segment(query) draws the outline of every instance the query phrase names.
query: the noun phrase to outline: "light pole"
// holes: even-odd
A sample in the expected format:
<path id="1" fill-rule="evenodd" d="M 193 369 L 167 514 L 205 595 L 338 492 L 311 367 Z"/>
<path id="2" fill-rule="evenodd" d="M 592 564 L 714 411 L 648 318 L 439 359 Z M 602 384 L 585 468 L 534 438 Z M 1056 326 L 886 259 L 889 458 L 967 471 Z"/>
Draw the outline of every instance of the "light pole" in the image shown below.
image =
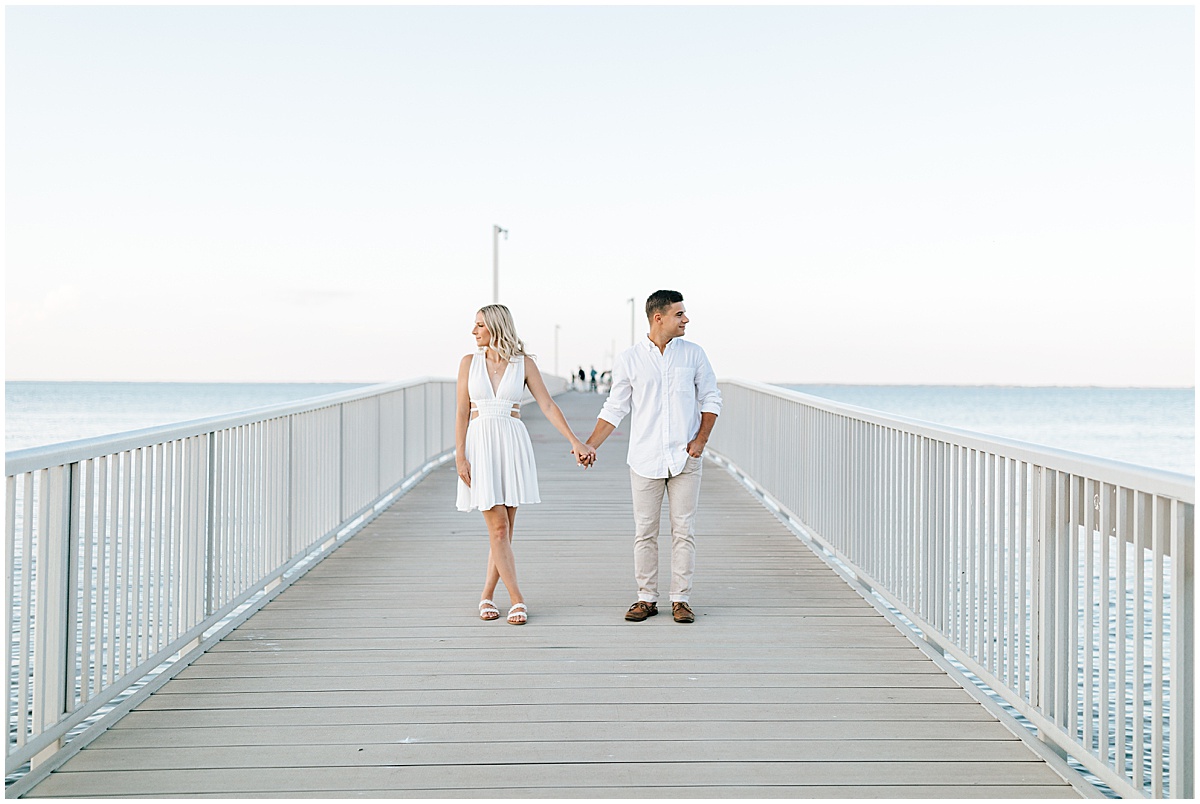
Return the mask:
<path id="1" fill-rule="evenodd" d="M 559 332 L 562 326 L 556 323 L 555 328 L 555 345 L 554 372 L 555 376 L 561 376 L 559 373 Z"/>
<path id="2" fill-rule="evenodd" d="M 632 347 L 635 342 L 635 313 L 636 315 L 635 298 L 630 297 L 628 300 L 631 310 L 630 335 L 630 343 Z"/>
<path id="3" fill-rule="evenodd" d="M 499 304 L 499 292 L 498 288 L 499 278 L 498 255 L 498 240 L 501 233 L 505 234 L 505 239 L 507 240 L 508 231 L 494 224 L 493 229 L 493 303 Z"/>

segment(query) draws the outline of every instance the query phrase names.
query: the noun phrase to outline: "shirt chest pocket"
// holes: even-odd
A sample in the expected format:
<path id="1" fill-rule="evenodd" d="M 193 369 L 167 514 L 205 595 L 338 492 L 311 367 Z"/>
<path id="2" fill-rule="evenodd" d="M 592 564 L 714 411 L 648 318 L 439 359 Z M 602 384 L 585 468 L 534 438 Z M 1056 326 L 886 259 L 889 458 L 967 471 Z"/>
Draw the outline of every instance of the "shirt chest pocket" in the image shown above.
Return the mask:
<path id="1" fill-rule="evenodd" d="M 672 370 L 672 393 L 682 397 L 691 398 L 695 396 L 695 381 L 696 371 L 695 367 L 679 367 Z"/>

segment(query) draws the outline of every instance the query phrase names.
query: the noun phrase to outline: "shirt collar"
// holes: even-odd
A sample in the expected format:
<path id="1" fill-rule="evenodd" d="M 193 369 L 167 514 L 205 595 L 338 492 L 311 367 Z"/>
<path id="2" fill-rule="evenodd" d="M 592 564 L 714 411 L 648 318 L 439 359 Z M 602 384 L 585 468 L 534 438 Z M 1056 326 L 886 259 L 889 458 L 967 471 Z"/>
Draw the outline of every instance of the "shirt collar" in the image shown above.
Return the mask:
<path id="1" fill-rule="evenodd" d="M 658 351 L 658 347 L 650 338 L 648 333 L 646 333 L 641 341 L 641 345 L 643 349 L 648 350 Z M 672 349 L 673 344 L 680 339 L 677 337 L 669 341 L 662 353 L 663 355 L 667 351 Z"/>

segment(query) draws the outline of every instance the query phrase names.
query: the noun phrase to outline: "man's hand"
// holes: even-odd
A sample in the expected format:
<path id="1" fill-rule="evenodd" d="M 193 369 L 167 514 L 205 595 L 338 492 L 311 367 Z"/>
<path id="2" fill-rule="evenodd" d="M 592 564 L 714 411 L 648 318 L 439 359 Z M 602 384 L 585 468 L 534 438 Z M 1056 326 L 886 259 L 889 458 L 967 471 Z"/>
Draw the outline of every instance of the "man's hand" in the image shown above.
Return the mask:
<path id="1" fill-rule="evenodd" d="M 697 458 L 701 457 L 718 416 L 714 413 L 708 412 L 701 412 L 701 423 L 696 436 L 688 444 L 685 449 L 690 457 Z"/>
<path id="2" fill-rule="evenodd" d="M 577 458 L 577 464 L 586 468 L 590 467 L 595 461 L 596 453 L 595 449 L 588 445 L 581 442 L 572 448 L 571 452 Z"/>

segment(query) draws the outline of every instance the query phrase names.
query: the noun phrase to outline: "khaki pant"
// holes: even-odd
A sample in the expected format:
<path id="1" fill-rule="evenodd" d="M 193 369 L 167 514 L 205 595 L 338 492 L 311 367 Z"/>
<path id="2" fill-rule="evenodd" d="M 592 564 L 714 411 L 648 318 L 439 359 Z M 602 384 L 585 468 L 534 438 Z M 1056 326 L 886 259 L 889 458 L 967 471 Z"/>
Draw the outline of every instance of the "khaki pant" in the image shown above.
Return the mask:
<path id="1" fill-rule="evenodd" d="M 695 563 L 694 520 L 699 497 L 703 458 L 689 458 L 680 474 L 667 478 L 644 478 L 631 470 L 632 499 L 635 523 L 634 561 L 639 600 L 655 603 L 658 599 L 659 529 L 664 491 L 667 497 L 672 540 L 671 558 L 672 570 L 670 600 L 688 602 L 690 594 Z"/>

